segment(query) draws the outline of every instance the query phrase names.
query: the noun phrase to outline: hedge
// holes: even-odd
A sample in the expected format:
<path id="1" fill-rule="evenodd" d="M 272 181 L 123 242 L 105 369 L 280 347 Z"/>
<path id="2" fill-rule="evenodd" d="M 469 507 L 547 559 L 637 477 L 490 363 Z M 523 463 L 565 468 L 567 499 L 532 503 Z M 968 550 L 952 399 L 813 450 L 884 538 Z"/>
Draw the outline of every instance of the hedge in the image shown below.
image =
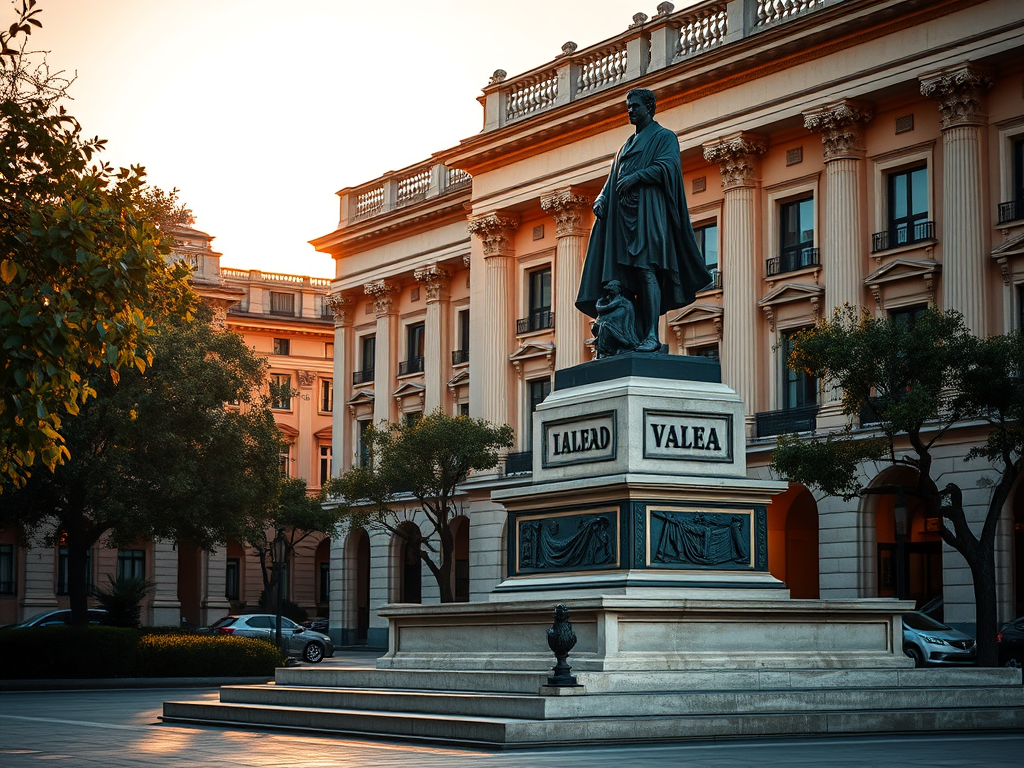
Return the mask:
<path id="1" fill-rule="evenodd" d="M 0 668 L 0 679 L 70 679 L 148 677 L 213 677 L 272 676 L 276 666 L 284 664 L 285 658 L 274 645 L 259 639 L 223 636 L 203 636 L 192 634 L 144 634 L 138 630 L 97 626 L 12 629 L 0 631 L 0 657 L 6 661 Z"/>

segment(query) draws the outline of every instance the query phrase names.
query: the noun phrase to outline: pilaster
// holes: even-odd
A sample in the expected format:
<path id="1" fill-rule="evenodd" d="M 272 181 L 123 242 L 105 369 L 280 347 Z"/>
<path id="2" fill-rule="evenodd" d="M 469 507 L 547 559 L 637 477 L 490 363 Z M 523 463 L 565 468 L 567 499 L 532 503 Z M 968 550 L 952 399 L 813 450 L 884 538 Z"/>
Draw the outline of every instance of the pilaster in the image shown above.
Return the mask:
<path id="1" fill-rule="evenodd" d="M 479 384 L 479 388 L 474 387 L 479 397 L 479 416 L 495 424 L 509 423 L 509 356 L 511 349 L 513 315 L 512 310 L 512 297 L 516 291 L 510 275 L 514 254 L 513 235 L 519 224 L 518 216 L 492 212 L 469 218 L 468 231 L 476 237 L 482 247 L 485 264 L 484 285 L 484 310 L 492 320 L 483 324 L 483 343 L 472 346 L 481 352 L 470 357 L 471 379 Z"/>
<path id="2" fill-rule="evenodd" d="M 572 367 L 584 362 L 585 316 L 575 308 L 574 303 L 581 278 L 583 260 L 586 252 L 584 241 L 589 232 L 584 220 L 589 219 L 592 203 L 591 198 L 576 191 L 569 186 L 543 195 L 541 199 L 541 208 L 555 218 L 557 237 L 554 290 L 555 294 L 554 339 L 557 369 Z"/>
<path id="3" fill-rule="evenodd" d="M 153 544 L 153 564 L 151 578 L 156 584 L 152 600 L 152 613 L 149 623 L 155 626 L 179 626 L 181 619 L 181 604 L 178 598 L 178 555 L 174 541 L 157 540 Z"/>
<path id="4" fill-rule="evenodd" d="M 376 338 L 374 376 L 374 405 L 373 422 L 378 425 L 382 420 L 390 423 L 395 365 L 397 324 L 395 320 L 394 294 L 398 292 L 398 286 L 385 280 L 364 284 L 364 293 L 373 298 L 376 321 Z"/>
<path id="5" fill-rule="evenodd" d="M 982 129 L 987 120 L 983 110 L 985 93 L 994 84 L 987 70 L 971 63 L 965 63 L 921 76 L 921 93 L 939 102 L 943 140 L 942 240 L 943 258 L 943 309 L 954 309 L 962 313 L 966 324 L 978 336 L 986 334 L 985 283 L 987 252 L 985 245 L 984 188 L 982 173 L 984 167 Z"/>
<path id="6" fill-rule="evenodd" d="M 354 341 L 352 332 L 354 299 L 340 294 L 331 294 L 325 300 L 334 317 L 334 342 L 333 381 L 335 402 L 332 414 L 332 455 L 334 459 L 333 473 L 337 476 L 347 469 L 350 456 L 344 404 L 348 399 L 354 353 L 352 348 Z"/>
<path id="7" fill-rule="evenodd" d="M 758 285 L 761 274 L 758 242 L 760 199 L 759 159 L 767 150 L 767 141 L 757 135 L 738 133 L 703 145 L 705 160 L 719 164 L 724 194 L 722 241 L 723 314 L 722 381 L 738 393 L 744 404 L 748 435 L 752 431 L 757 402 L 757 376 L 760 369 L 757 324 Z"/>
<path id="8" fill-rule="evenodd" d="M 202 552 L 202 569 L 201 576 L 204 592 L 201 599 L 199 621 L 204 626 L 208 626 L 224 615 L 230 612 L 230 603 L 226 597 L 226 576 L 227 552 L 226 547 L 218 547 L 212 552 Z"/>
<path id="9" fill-rule="evenodd" d="M 56 607 L 58 603 L 55 594 L 55 554 L 54 547 L 48 546 L 40 539 L 31 539 L 24 551 L 24 587 L 19 620 L 27 619 L 36 613 Z"/>
<path id="10" fill-rule="evenodd" d="M 424 341 L 424 412 L 429 414 L 442 406 L 447 378 L 446 374 L 450 367 L 450 349 L 449 334 L 444 332 L 449 326 L 450 305 L 448 287 L 451 277 L 451 272 L 435 264 L 415 270 L 413 277 L 424 285 L 426 296 L 426 311 Z"/>

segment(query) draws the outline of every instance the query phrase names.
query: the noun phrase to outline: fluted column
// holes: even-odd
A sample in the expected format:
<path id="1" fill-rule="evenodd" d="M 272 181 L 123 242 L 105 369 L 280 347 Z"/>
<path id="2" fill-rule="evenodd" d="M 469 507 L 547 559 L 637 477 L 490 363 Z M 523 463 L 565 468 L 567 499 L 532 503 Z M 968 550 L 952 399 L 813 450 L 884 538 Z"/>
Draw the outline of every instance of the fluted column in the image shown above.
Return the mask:
<path id="1" fill-rule="evenodd" d="M 375 425 L 383 421 L 391 421 L 392 386 L 394 379 L 394 363 L 396 359 L 396 345 L 394 336 L 397 332 L 397 324 L 394 318 L 394 295 L 398 290 L 398 286 L 383 280 L 364 285 L 364 293 L 373 298 L 376 321 L 376 337 L 374 367 L 374 402 L 373 421 Z"/>
<path id="2" fill-rule="evenodd" d="M 514 254 L 513 234 L 519 223 L 518 217 L 496 213 L 489 213 L 469 219 L 468 229 L 481 243 L 485 262 L 484 287 L 484 305 L 481 309 L 486 315 L 487 321 L 483 323 L 483 344 L 475 347 L 471 360 L 473 387 L 479 394 L 480 417 L 497 424 L 510 423 L 510 415 L 507 401 L 509 396 L 509 358 L 514 319 L 512 308 L 512 298 L 515 292 L 510 273 Z M 475 360 L 481 361 L 478 368 Z"/>
<path id="3" fill-rule="evenodd" d="M 214 551 L 201 553 L 201 583 L 203 587 L 203 594 L 201 598 L 199 622 L 204 626 L 208 626 L 224 615 L 230 612 L 231 607 L 226 595 L 226 576 L 227 552 L 226 547 L 217 547 Z"/>
<path id="4" fill-rule="evenodd" d="M 592 202 L 590 197 L 575 192 L 570 188 L 562 188 L 541 197 L 541 208 L 555 217 L 557 241 L 554 276 L 555 310 L 554 324 L 555 368 L 560 369 L 574 366 L 584 362 L 585 316 L 575 308 L 574 304 L 581 278 L 583 260 L 586 252 L 585 241 L 588 231 L 584 221 L 589 218 Z"/>
<path id="5" fill-rule="evenodd" d="M 178 556 L 175 543 L 167 540 L 158 540 L 153 543 L 153 563 L 150 578 L 156 583 L 152 597 L 152 613 L 148 620 L 155 626 L 179 626 L 181 619 L 181 605 L 178 595 Z"/>
<path id="6" fill-rule="evenodd" d="M 348 444 L 349 434 L 345 422 L 346 408 L 344 407 L 347 400 L 354 357 L 352 328 L 353 322 L 352 309 L 355 304 L 354 299 L 340 294 L 332 294 L 327 297 L 326 302 L 334 317 L 334 351 L 333 366 L 334 406 L 332 414 L 332 440 L 333 474 L 337 476 L 347 469 L 351 458 Z"/>
<path id="7" fill-rule="evenodd" d="M 759 157 L 768 149 L 765 140 L 757 136 L 741 133 L 704 144 L 704 156 L 710 162 L 719 163 L 724 193 L 721 266 L 723 282 L 723 337 L 721 361 L 723 382 L 735 390 L 744 402 L 749 432 L 753 424 L 753 415 L 756 409 L 757 380 L 760 359 L 757 329 L 758 286 L 761 273 L 759 255 Z"/>
<path id="8" fill-rule="evenodd" d="M 431 413 L 442 406 L 446 381 L 445 375 L 449 368 L 448 362 L 450 354 L 450 335 L 443 331 L 449 326 L 449 304 L 448 286 L 451 276 L 448 271 L 437 265 L 430 265 L 414 271 L 414 278 L 424 284 L 426 295 L 426 311 L 424 341 L 424 413 Z"/>
<path id="9" fill-rule="evenodd" d="M 942 241 L 943 263 L 943 309 L 955 309 L 963 314 L 966 324 L 974 334 L 981 336 L 986 334 L 985 274 L 988 257 L 985 246 L 985 234 L 982 127 L 986 122 L 983 107 L 984 94 L 993 85 L 987 71 L 969 62 L 921 77 L 921 94 L 939 101 L 943 139 Z"/>

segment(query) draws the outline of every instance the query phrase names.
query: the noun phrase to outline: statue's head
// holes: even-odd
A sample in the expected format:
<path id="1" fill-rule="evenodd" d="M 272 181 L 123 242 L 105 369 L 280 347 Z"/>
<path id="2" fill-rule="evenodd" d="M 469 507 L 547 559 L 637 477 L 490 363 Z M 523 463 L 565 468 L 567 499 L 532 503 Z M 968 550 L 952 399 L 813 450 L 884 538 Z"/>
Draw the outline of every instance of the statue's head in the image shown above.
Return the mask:
<path id="1" fill-rule="evenodd" d="M 622 285 L 620 281 L 616 280 L 610 280 L 604 284 L 604 288 L 607 293 L 614 296 L 621 295 L 622 291 Z"/>
<path id="2" fill-rule="evenodd" d="M 653 91 L 646 89 L 641 89 L 637 88 L 629 91 L 626 96 L 627 108 L 631 100 L 639 101 L 652 117 L 655 113 L 656 109 L 656 97 Z"/>

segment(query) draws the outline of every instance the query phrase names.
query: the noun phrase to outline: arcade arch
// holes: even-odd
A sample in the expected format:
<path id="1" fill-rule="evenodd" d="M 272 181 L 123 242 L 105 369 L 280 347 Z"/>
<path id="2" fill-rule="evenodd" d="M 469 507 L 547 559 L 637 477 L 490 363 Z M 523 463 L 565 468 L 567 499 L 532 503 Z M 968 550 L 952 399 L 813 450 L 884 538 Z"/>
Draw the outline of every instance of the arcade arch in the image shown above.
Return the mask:
<path id="1" fill-rule="evenodd" d="M 370 543 L 369 536 L 363 528 L 354 528 L 349 534 L 346 544 L 345 553 L 347 592 L 345 603 L 347 608 L 344 625 L 352 633 L 351 642 L 355 644 L 366 644 L 370 622 Z"/>
<path id="2" fill-rule="evenodd" d="M 791 484 L 787 491 L 774 497 L 768 507 L 767 514 L 768 540 L 768 564 L 770 573 L 787 584 L 792 598 L 818 599 L 819 593 L 818 510 L 812 494 L 802 485 Z"/>

